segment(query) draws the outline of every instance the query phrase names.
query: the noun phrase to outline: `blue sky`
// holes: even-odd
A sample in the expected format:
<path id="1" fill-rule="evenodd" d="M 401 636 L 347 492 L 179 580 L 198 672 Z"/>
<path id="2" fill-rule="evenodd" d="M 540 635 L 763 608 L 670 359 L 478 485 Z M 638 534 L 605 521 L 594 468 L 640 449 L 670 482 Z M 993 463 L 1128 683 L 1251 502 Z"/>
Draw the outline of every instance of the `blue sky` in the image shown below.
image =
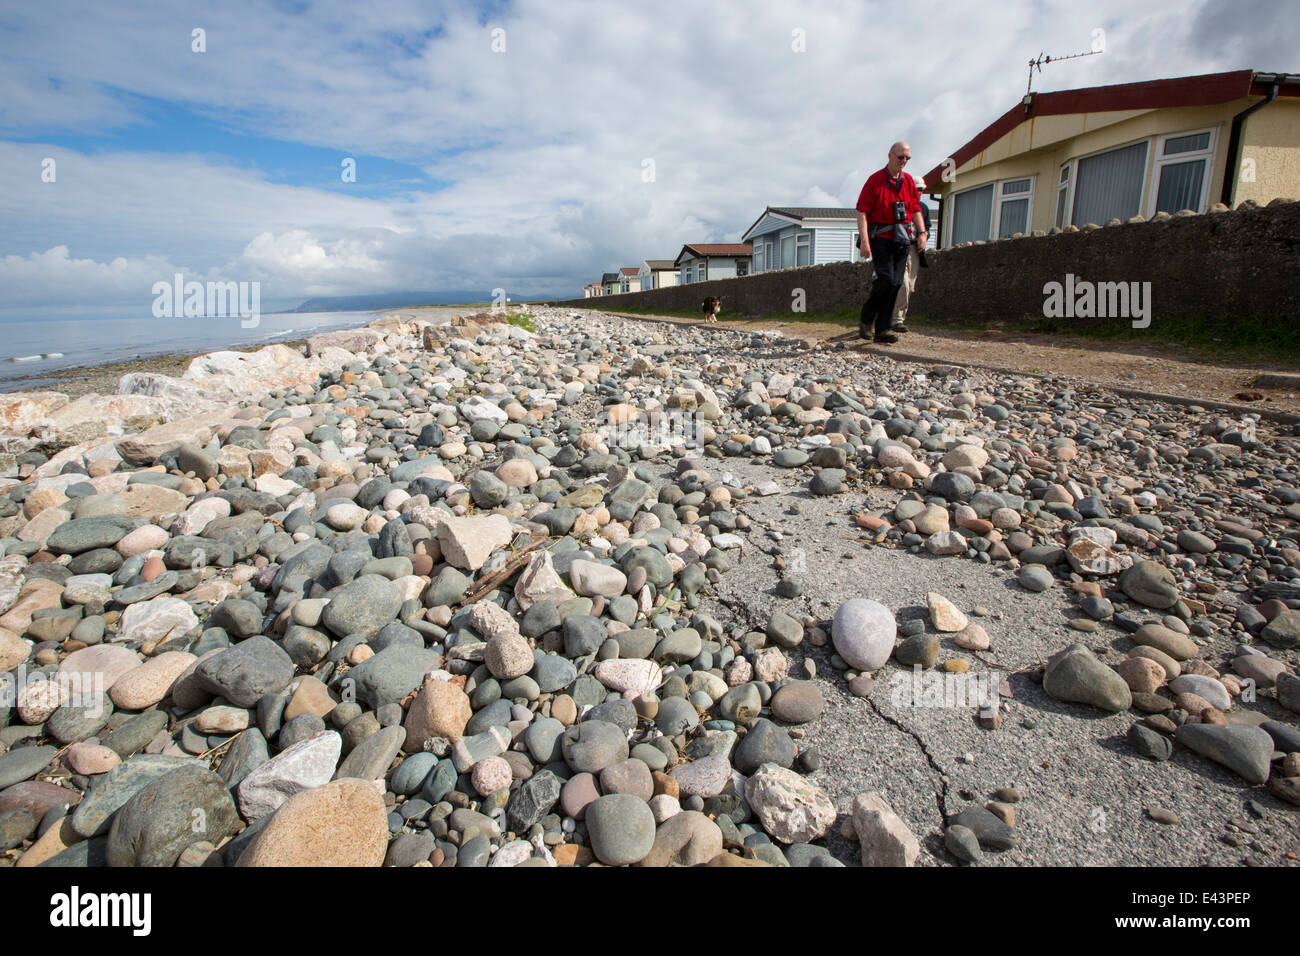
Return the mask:
<path id="1" fill-rule="evenodd" d="M 850 205 L 895 138 L 910 141 L 918 173 L 936 164 L 1020 98 L 1030 56 L 1087 49 L 1094 29 L 1106 30 L 1106 54 L 1047 67 L 1034 88 L 1049 90 L 1236 69 L 1293 70 L 1296 4 L 1103 0 L 1087 5 L 1039 0 L 948 5 L 921 18 L 908 6 L 855 2 L 670 2 L 652 5 L 565 2 L 450 4 L 397 0 L 376 4 L 234 0 L 217 5 L 140 0 L 129 6 L 54 0 L 0 10 L 0 223 L 0 317 L 59 312 L 141 314 L 153 282 L 183 270 L 192 278 L 261 281 L 265 303 L 290 304 L 310 296 L 443 288 L 574 294 L 603 271 L 676 254 L 684 242 L 735 241 L 767 204 Z M 348 158 L 357 162 L 354 183 L 340 177 Z M 204 29 L 205 50 L 194 51 L 193 30 Z M 54 182 L 41 180 L 47 159 L 54 161 Z"/>

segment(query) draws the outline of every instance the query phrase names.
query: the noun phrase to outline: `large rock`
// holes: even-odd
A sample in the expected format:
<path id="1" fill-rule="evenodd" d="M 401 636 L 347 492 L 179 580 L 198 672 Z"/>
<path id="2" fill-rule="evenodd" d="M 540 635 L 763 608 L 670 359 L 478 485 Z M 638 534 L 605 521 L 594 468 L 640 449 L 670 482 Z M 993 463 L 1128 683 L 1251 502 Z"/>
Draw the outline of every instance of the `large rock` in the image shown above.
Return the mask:
<path id="1" fill-rule="evenodd" d="M 1269 777 L 1271 756 L 1274 748 L 1272 737 L 1260 727 L 1236 724 L 1221 725 L 1199 723 L 1181 725 L 1175 733 L 1175 741 L 1202 755 L 1230 769 L 1252 784 L 1264 784 Z"/>
<path id="2" fill-rule="evenodd" d="M 72 689 L 97 690 L 109 691 L 120 677 L 138 667 L 142 662 L 137 652 L 121 645 L 101 644 L 80 649 L 69 654 L 60 664 L 58 673 L 61 681 Z"/>
<path id="3" fill-rule="evenodd" d="M 674 815 L 662 823 L 656 832 L 651 850 L 640 862 L 639 866 L 662 867 L 674 865 L 693 866 L 703 865 L 723 851 L 723 838 L 721 828 L 705 814 L 695 811 L 684 811 Z"/>
<path id="4" fill-rule="evenodd" d="M 383 798 L 373 784 L 347 777 L 295 795 L 283 804 L 257 834 L 239 857 L 237 865 L 241 867 L 329 867 L 382 866 L 387 851 L 389 832 Z"/>
<path id="5" fill-rule="evenodd" d="M 863 866 L 909 867 L 915 865 L 920 853 L 919 841 L 905 823 L 879 794 L 872 792 L 856 796 L 851 809 L 854 829 L 861 846 L 861 860 Z"/>
<path id="6" fill-rule="evenodd" d="M 1117 573 L 1121 570 L 1119 556 L 1112 550 L 1117 541 L 1117 533 L 1112 529 L 1100 527 L 1087 527 L 1076 529 L 1066 550 L 1066 556 L 1073 568 L 1081 574 L 1110 575 Z"/>
<path id="7" fill-rule="evenodd" d="M 374 709 L 399 701 L 420 687 L 428 673 L 438 668 L 441 663 L 441 656 L 436 650 L 404 644 L 392 644 L 352 669 L 344 680 L 351 681 L 355 699 Z"/>
<path id="8" fill-rule="evenodd" d="M 1170 570 L 1162 565 L 1147 559 L 1137 562 L 1120 576 L 1119 581 L 1120 589 L 1128 596 L 1139 603 L 1157 609 L 1167 609 L 1173 607 L 1179 599 L 1180 595 L 1175 578 Z"/>
<path id="9" fill-rule="evenodd" d="M 469 698 L 459 686 L 448 681 L 430 680 L 423 685 L 408 709 L 404 725 L 407 734 L 404 748 L 407 753 L 420 753 L 429 741 L 438 738 L 444 738 L 454 742 L 458 741 L 464 733 L 465 727 L 472 715 L 472 709 Z"/>
<path id="10" fill-rule="evenodd" d="M 239 820 L 230 794 L 221 778 L 203 766 L 187 766 L 156 779 L 132 796 L 114 817 L 107 844 L 107 858 L 110 866 L 171 867 L 187 847 L 202 840 L 216 845 L 239 827 Z"/>
<path id="11" fill-rule="evenodd" d="M 329 630 L 341 637 L 359 633 L 368 638 L 395 618 L 402 604 L 402 596 L 397 584 L 380 575 L 366 574 L 331 592 L 330 599 L 322 614 L 322 621 Z"/>
<path id="12" fill-rule="evenodd" d="M 178 598 L 166 596 L 159 596 L 147 601 L 131 604 L 122 615 L 117 634 L 112 640 L 121 643 L 160 643 L 182 636 L 198 625 L 198 618 L 188 603 Z"/>
<path id="13" fill-rule="evenodd" d="M 571 562 L 569 572 L 574 591 L 580 595 L 592 597 L 601 596 L 611 599 L 622 594 L 626 588 L 628 578 L 618 568 L 592 561 L 579 559 Z"/>
<path id="14" fill-rule="evenodd" d="M 194 676 L 200 687 L 210 693 L 224 697 L 231 703 L 241 707 L 253 707 L 263 695 L 283 689 L 293 678 L 295 671 L 294 664 L 286 652 L 268 637 L 258 635 L 202 661 L 194 672 Z"/>
<path id="15" fill-rule="evenodd" d="M 765 764 L 748 781 L 745 788 L 746 800 L 764 828 L 775 839 L 785 844 L 811 842 L 823 836 L 837 817 L 835 808 L 826 794 L 792 770 L 779 767 L 774 764 Z"/>
<path id="16" fill-rule="evenodd" d="M 94 779 L 90 788 L 72 815 L 72 825 L 80 836 L 88 838 L 104 834 L 109 828 L 112 816 L 138 792 L 157 779 L 184 767 L 203 766 L 195 759 L 163 755 L 138 754 L 102 776 Z"/>
<path id="17" fill-rule="evenodd" d="M 1043 688 L 1048 695 L 1060 701 L 1085 703 L 1110 713 L 1126 710 L 1132 705 L 1132 696 L 1128 685 L 1120 675 L 1096 658 L 1092 651 L 1083 644 L 1074 644 L 1052 656 L 1049 660 L 1044 673 Z"/>
<path id="18" fill-rule="evenodd" d="M 319 356 L 329 348 L 340 349 L 353 353 L 360 353 L 372 350 L 383 341 L 383 336 L 373 330 L 362 328 L 361 329 L 341 330 L 321 333 L 311 336 L 307 340 L 308 357 Z"/>
<path id="19" fill-rule="evenodd" d="M 58 748 L 51 746 L 29 746 L 14 749 L 0 756 L 0 790 L 29 779 L 50 765 L 58 753 Z"/>
<path id="20" fill-rule="evenodd" d="M 381 729 L 355 746 L 339 766 L 335 774 L 335 778 L 353 777 L 365 780 L 379 780 L 384 778 L 405 741 L 405 730 L 399 726 L 389 726 Z"/>
<path id="21" fill-rule="evenodd" d="M 171 651 L 152 658 L 117 679 L 108 694 L 115 705 L 126 710 L 142 710 L 152 706 L 165 698 L 178 678 L 198 660 L 194 655 L 187 652 Z"/>
<path id="22" fill-rule="evenodd" d="M 7 629 L 0 628 L 0 674 L 7 673 L 16 669 L 30 657 L 32 644 Z"/>
<path id="23" fill-rule="evenodd" d="M 552 601 L 559 604 L 573 597 L 573 593 L 555 569 L 550 551 L 544 551 L 533 556 L 524 570 L 517 579 L 514 589 L 514 594 L 521 610 L 527 612 L 534 604 L 544 601 Z"/>
<path id="24" fill-rule="evenodd" d="M 835 648 L 841 658 L 853 668 L 864 671 L 874 671 L 883 667 L 892 654 L 897 633 L 897 626 L 893 613 L 875 600 L 856 598 L 844 602 L 836 612 L 832 626 L 832 637 Z"/>
<path id="25" fill-rule="evenodd" d="M 654 816 L 646 802 L 631 794 L 608 794 L 598 798 L 586 807 L 585 821 L 593 853 L 599 861 L 611 867 L 640 863 L 651 851 L 657 837 Z"/>
<path id="26" fill-rule="evenodd" d="M 45 548 L 53 553 L 75 555 L 92 550 L 112 547 L 135 527 L 131 519 L 121 515 L 105 515 L 68 520 L 58 525 L 49 535 L 45 543 Z"/>
<path id="27" fill-rule="evenodd" d="M 1300 646 L 1300 611 L 1287 609 L 1281 612 L 1266 625 L 1260 633 L 1261 638 L 1274 647 L 1281 649 L 1288 649 Z"/>
<path id="28" fill-rule="evenodd" d="M 323 731 L 296 743 L 253 770 L 242 780 L 237 789 L 240 813 L 250 823 L 273 812 L 295 794 L 322 786 L 334 777 L 342 747 L 342 738 L 335 731 Z"/>
<path id="29" fill-rule="evenodd" d="M 513 535 L 508 518 L 500 514 L 447 518 L 438 527 L 438 540 L 445 560 L 451 565 L 462 570 L 478 571 L 493 551 L 508 545 Z"/>
<path id="30" fill-rule="evenodd" d="M 215 412 L 156 426 L 118 441 L 116 447 L 118 454 L 129 464 L 136 466 L 152 465 L 161 456 L 177 449 L 183 444 L 190 443 L 205 445 L 212 436 L 214 426 L 225 419 L 225 413 Z"/>
<path id="31" fill-rule="evenodd" d="M 1160 624 L 1150 623 L 1141 626 L 1132 635 L 1134 641 L 1140 645 L 1154 648 L 1179 662 L 1197 657 L 1201 651 L 1198 645 L 1189 637 Z"/>

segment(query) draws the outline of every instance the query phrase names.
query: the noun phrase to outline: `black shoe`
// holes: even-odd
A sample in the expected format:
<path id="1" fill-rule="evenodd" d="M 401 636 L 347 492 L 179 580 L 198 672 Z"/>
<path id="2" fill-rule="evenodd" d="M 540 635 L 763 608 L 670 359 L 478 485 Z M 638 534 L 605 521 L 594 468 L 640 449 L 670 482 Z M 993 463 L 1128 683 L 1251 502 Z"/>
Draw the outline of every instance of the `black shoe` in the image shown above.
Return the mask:
<path id="1" fill-rule="evenodd" d="M 903 322 L 898 322 L 891 325 L 891 332 L 902 334 L 911 331 Z"/>
<path id="2" fill-rule="evenodd" d="M 898 337 L 890 332 L 883 332 L 874 334 L 873 340 L 875 343 L 888 344 L 892 344 L 898 342 Z"/>
<path id="3" fill-rule="evenodd" d="M 871 338 L 873 334 L 873 331 L 871 327 L 859 323 L 858 337 L 865 340 Z"/>

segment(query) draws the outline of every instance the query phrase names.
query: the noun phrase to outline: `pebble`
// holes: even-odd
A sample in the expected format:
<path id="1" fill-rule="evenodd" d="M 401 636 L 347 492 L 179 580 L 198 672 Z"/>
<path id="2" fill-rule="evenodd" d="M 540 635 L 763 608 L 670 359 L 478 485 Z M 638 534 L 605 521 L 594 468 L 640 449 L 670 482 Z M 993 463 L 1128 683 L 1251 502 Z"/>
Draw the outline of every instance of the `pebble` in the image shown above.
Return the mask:
<path id="1" fill-rule="evenodd" d="M 6 746 L 36 732 L 67 745 L 65 788 L 35 780 L 49 762 L 0 794 L 7 803 L 81 799 L 81 823 L 106 837 L 122 807 L 151 784 L 152 761 L 192 750 L 235 794 L 322 733 L 339 746 L 260 811 L 234 805 L 247 829 L 219 853 L 231 864 L 259 845 L 264 861 L 343 858 L 365 864 L 546 865 L 527 831 L 541 824 L 557 863 L 604 862 L 566 806 L 625 796 L 643 805 L 650 843 L 642 862 L 709 863 L 732 838 L 773 866 L 839 863 L 813 842 L 827 810 L 804 773 L 835 773 L 799 728 L 833 733 L 844 716 L 825 694 L 844 671 L 849 694 L 866 697 L 888 661 L 934 667 L 941 646 L 986 653 L 1005 614 L 1009 640 L 1034 641 L 1013 608 L 1060 581 L 1080 609 L 1067 626 L 1128 657 L 1070 647 L 1052 657 L 1042 685 L 1057 700 L 1148 714 L 1128 732 L 1133 751 L 1164 760 L 1177 740 L 1254 781 L 1291 737 L 1247 724 L 1265 716 L 1242 685 L 1274 689 L 1281 710 L 1300 712 L 1300 682 L 1286 668 L 1295 646 L 1300 558 L 1288 522 L 1300 498 L 1278 430 L 1261 421 L 1262 442 L 1242 440 L 1237 425 L 1213 413 L 1086 398 L 1056 384 L 906 370 L 816 349 L 778 360 L 789 339 L 733 330 L 660 330 L 533 305 L 535 333 L 493 322 L 332 332 L 309 369 L 286 355 L 245 378 L 236 422 L 172 422 L 46 459 L 47 446 L 20 453 L 19 484 L 0 481 L 0 674 L 26 663 L 92 682 L 107 706 L 70 702 L 53 686 L 24 691 Z M 823 581 L 824 550 L 845 563 L 906 548 L 1016 571 L 1006 607 L 960 577 L 886 606 L 855 592 L 849 570 Z M 372 837 L 318 840 L 289 804 L 353 781 L 351 773 L 388 786 L 394 826 L 373 784 L 347 797 Z M 635 429 L 661 407 L 698 413 L 697 443 L 657 448 L 652 431 L 624 442 L 595 419 L 594 408 Z M 772 548 L 780 608 L 701 604 L 705 599 L 772 587 L 743 577 Z M 162 823 L 158 846 L 184 866 L 203 862 L 222 838 L 182 836 Z M 850 545 L 815 526 L 829 501 L 866 493 L 839 513 L 865 539 Z M 951 818 L 943 844 L 959 860 L 992 831 Z M 43 758 L 43 743 L 0 754 L 0 781 Z M 922 597 L 937 638 L 920 618 L 893 616 Z M 106 843 L 64 851 L 103 862 Z M 954 675 L 972 666 L 960 655 L 941 662 Z M 133 838 L 116 845 L 125 860 L 145 845 Z M 826 644 L 832 670 L 805 649 Z M 277 841 L 260 842 L 284 815 Z"/>
<path id="2" fill-rule="evenodd" d="M 881 668 L 893 652 L 897 631 L 897 627 L 893 613 L 877 602 L 870 599 L 855 598 L 844 602 L 835 612 L 832 629 L 832 641 L 837 652 L 849 665 L 859 670 L 871 672 Z"/>

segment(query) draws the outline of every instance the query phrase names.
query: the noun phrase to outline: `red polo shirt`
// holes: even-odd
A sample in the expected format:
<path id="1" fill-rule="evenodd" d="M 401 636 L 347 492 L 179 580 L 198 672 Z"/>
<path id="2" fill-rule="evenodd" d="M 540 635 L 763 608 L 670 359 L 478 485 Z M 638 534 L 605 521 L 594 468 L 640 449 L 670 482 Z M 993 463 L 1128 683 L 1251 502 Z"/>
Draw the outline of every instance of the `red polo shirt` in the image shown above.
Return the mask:
<path id="1" fill-rule="evenodd" d="M 909 224 L 921 207 L 919 192 L 912 177 L 904 170 L 897 179 L 890 178 L 887 168 L 882 168 L 870 176 L 864 185 L 856 205 L 856 210 L 865 213 L 869 226 L 895 224 L 893 202 L 904 202 Z M 907 231 L 909 238 L 913 230 L 909 225 Z"/>

